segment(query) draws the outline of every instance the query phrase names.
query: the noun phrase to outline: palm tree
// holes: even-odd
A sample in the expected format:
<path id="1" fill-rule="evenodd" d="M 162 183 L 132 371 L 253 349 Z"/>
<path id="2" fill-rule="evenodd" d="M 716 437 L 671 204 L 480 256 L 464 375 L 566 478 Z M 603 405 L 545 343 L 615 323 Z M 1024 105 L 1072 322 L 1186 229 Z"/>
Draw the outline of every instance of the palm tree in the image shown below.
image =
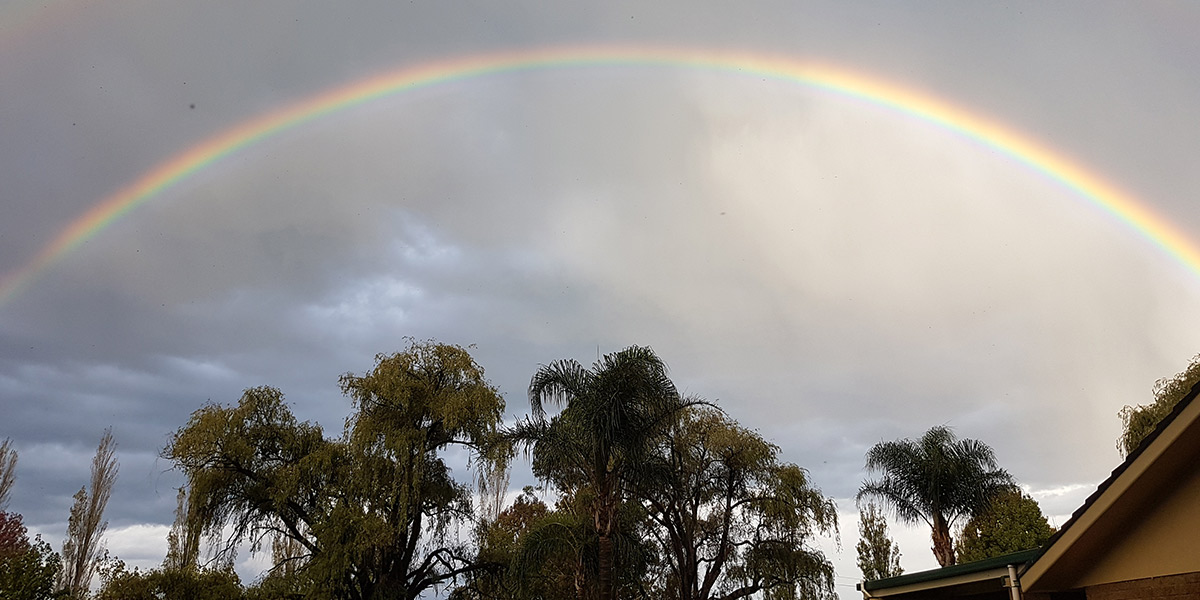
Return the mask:
<path id="1" fill-rule="evenodd" d="M 617 559 L 615 544 L 619 531 L 618 514 L 631 473 L 645 463 L 642 459 L 682 408 L 696 402 L 683 400 L 667 374 L 667 367 L 650 348 L 632 346 L 621 351 L 603 356 L 588 370 L 574 360 L 563 359 L 541 366 L 533 376 L 528 391 L 532 414 L 508 431 L 508 439 L 532 452 L 534 473 L 541 479 L 550 481 L 561 490 L 582 490 L 591 498 L 590 509 L 597 546 L 597 585 L 600 599 L 615 599 L 614 571 Z M 559 414 L 547 419 L 545 402 L 563 407 Z"/>
<path id="2" fill-rule="evenodd" d="M 1011 475 L 997 467 L 992 448 L 977 440 L 959 439 L 946 426 L 935 426 L 916 441 L 908 439 L 877 443 L 867 454 L 866 468 L 869 472 L 882 474 L 879 480 L 864 482 L 856 497 L 857 502 L 867 498 L 876 499 L 892 509 L 899 520 L 906 523 L 926 522 L 932 529 L 933 553 L 942 567 L 956 564 L 951 530 L 955 522 L 985 508 L 996 494 L 1013 485 Z"/>

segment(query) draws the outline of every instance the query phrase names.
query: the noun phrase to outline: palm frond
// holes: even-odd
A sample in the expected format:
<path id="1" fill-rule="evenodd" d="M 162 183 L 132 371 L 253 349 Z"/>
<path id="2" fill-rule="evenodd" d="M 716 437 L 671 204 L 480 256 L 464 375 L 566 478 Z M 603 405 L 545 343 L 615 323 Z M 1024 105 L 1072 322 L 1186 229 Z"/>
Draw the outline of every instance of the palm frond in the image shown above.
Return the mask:
<path id="1" fill-rule="evenodd" d="M 912 523 L 921 520 L 931 524 L 939 516 L 950 523 L 963 516 L 972 514 L 986 505 L 997 492 L 1012 484 L 1012 478 L 1006 471 L 998 468 L 993 450 L 978 440 L 957 438 L 949 427 L 935 426 L 917 440 L 904 439 L 876 444 L 867 453 L 866 467 L 868 472 L 882 474 L 880 479 L 864 483 L 855 499 L 859 502 L 866 498 L 879 499 L 901 522 Z"/>
<path id="2" fill-rule="evenodd" d="M 545 415 L 544 402 L 549 401 L 558 405 L 568 403 L 573 399 L 587 394 L 594 375 L 577 362 L 569 359 L 561 359 L 546 365 L 541 365 L 532 377 L 528 391 L 528 396 L 534 416 L 541 417 Z"/>

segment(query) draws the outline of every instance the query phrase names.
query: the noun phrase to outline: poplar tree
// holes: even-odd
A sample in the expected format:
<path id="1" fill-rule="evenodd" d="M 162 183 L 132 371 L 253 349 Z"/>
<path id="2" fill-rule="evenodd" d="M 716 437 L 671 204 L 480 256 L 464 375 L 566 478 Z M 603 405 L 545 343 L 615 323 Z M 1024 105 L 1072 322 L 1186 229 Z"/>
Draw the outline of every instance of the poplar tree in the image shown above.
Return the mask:
<path id="1" fill-rule="evenodd" d="M 6 510 L 12 488 L 15 482 L 15 467 L 17 460 L 18 454 L 14 447 L 12 449 L 11 439 L 7 438 L 2 442 L 0 442 L 0 511 Z"/>
<path id="2" fill-rule="evenodd" d="M 102 538 L 108 523 L 103 518 L 103 513 L 110 498 L 117 477 L 118 465 L 115 456 L 115 444 L 109 427 L 102 437 L 92 463 L 90 487 L 84 486 L 74 496 L 75 502 L 71 510 L 62 552 L 63 564 L 59 587 L 69 594 L 70 598 L 84 598 L 89 590 L 91 581 L 103 556 Z"/>
<path id="3" fill-rule="evenodd" d="M 857 563 L 865 581 L 874 581 L 902 575 L 903 571 L 899 563 L 900 553 L 899 546 L 888 536 L 887 523 L 883 513 L 876 504 L 869 502 L 859 510 L 860 518 L 859 528 L 860 540 L 856 545 Z"/>

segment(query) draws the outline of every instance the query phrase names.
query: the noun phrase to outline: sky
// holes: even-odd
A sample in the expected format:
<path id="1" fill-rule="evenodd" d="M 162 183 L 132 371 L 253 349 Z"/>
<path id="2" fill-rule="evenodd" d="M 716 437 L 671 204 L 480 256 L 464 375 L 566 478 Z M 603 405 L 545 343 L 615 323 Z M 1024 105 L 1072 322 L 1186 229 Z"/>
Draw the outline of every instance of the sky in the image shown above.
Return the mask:
<path id="1" fill-rule="evenodd" d="M 1119 462 L 1120 407 L 1150 401 L 1153 381 L 1181 371 L 1200 350 L 1200 332 L 1186 325 L 1200 304 L 1200 216 L 1192 207 L 1200 179 L 1200 8 L 1187 3 L 606 2 L 258 2 L 2 1 L 0 17 L 0 431 L 21 453 L 11 507 L 56 546 L 103 429 L 112 427 L 121 467 L 109 511 L 109 549 L 132 565 L 160 562 L 181 476 L 158 453 L 193 411 L 208 403 L 235 403 L 244 388 L 267 384 L 283 389 L 296 415 L 338 433 L 351 405 L 336 389 L 339 374 L 370 370 L 376 354 L 403 350 L 406 337 L 467 345 L 506 398 L 509 419 L 527 414 L 526 386 L 537 365 L 568 357 L 585 363 L 633 344 L 652 346 L 684 392 L 708 398 L 779 446 L 781 459 L 802 465 L 842 514 L 840 539 L 820 542 L 838 569 L 838 593 L 854 598 L 855 496 L 868 447 L 947 424 L 961 437 L 983 440 L 1059 526 Z M 907 572 L 934 567 L 927 529 L 895 526 Z M 243 554 L 238 569 L 249 580 L 262 562 Z M 533 481 L 526 465 L 516 466 L 513 490 Z M 370 81 L 392 82 L 375 97 L 360 95 Z"/>

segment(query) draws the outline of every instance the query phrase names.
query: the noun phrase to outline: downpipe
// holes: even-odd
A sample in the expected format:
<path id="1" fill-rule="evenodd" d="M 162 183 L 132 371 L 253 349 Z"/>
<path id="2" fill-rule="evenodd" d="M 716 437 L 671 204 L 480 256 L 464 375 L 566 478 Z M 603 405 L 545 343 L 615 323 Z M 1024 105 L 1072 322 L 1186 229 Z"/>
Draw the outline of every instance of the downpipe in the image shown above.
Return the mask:
<path id="1" fill-rule="evenodd" d="M 1010 564 L 1011 565 L 1007 565 L 1009 582 L 1007 586 L 1009 588 L 1011 600 L 1022 600 L 1022 596 L 1021 592 L 1020 583 L 1015 566 Z"/>

